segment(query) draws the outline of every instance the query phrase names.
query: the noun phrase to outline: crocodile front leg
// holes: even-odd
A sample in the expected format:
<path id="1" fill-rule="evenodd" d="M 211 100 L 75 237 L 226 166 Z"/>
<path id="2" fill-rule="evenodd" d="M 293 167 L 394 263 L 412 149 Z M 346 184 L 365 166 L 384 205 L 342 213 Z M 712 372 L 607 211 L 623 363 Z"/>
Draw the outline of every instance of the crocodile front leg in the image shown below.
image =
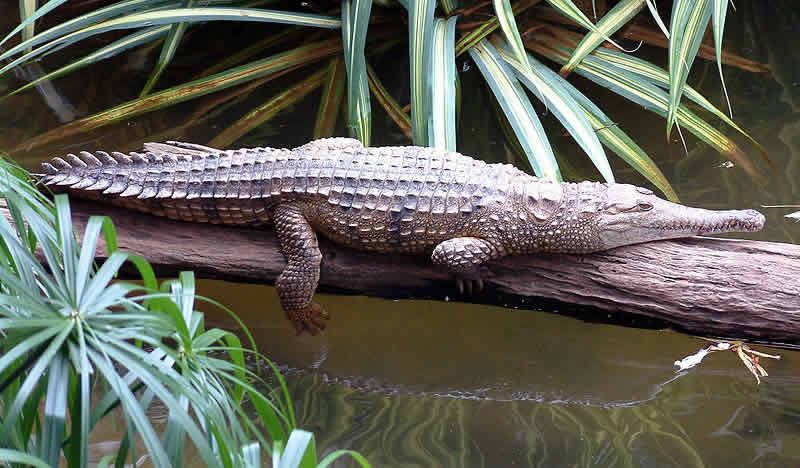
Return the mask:
<path id="1" fill-rule="evenodd" d="M 316 235 L 304 215 L 301 206 L 295 203 L 287 203 L 276 206 L 274 214 L 274 223 L 281 250 L 287 261 L 287 266 L 276 280 L 276 287 L 282 306 L 299 334 L 306 330 L 315 336 L 320 330 L 325 328 L 325 320 L 330 318 L 321 306 L 311 301 L 318 283 L 322 256 L 318 246 Z"/>
<path id="2" fill-rule="evenodd" d="M 482 238 L 470 237 L 459 237 L 444 241 L 436 246 L 431 257 L 434 264 L 445 266 L 456 275 L 458 290 L 463 294 L 465 285 L 468 293 L 472 292 L 473 283 L 477 284 L 477 290 L 483 289 L 483 281 L 481 275 L 481 267 L 487 262 L 505 255 L 505 251 L 502 247 Z"/>

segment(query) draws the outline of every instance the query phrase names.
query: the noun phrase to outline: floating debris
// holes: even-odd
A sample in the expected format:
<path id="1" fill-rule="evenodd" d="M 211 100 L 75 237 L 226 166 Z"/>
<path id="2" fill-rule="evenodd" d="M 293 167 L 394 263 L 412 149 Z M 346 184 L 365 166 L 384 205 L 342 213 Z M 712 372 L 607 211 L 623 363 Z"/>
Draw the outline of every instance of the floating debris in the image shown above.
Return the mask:
<path id="1" fill-rule="evenodd" d="M 769 375 L 766 371 L 759 363 L 760 357 L 775 359 L 781 359 L 780 355 L 772 355 L 753 350 L 747 345 L 740 341 L 732 342 L 717 342 L 702 349 L 697 352 L 673 363 L 678 367 L 678 373 L 696 366 L 710 353 L 718 351 L 731 351 L 736 352 L 739 357 L 747 368 L 754 376 L 758 384 L 760 384 L 760 377 L 765 377 Z"/>

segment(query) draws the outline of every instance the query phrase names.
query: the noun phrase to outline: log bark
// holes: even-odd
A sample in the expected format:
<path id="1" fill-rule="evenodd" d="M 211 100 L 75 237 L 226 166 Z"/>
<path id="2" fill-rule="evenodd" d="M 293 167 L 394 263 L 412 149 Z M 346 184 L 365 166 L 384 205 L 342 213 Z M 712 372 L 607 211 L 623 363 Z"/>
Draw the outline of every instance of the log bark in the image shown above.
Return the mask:
<path id="1" fill-rule="evenodd" d="M 543 298 L 585 307 L 601 316 L 611 312 L 626 312 L 658 319 L 677 329 L 696 334 L 775 342 L 800 343 L 800 245 L 696 237 L 672 241 L 653 242 L 591 255 L 550 255 L 509 257 L 490 264 L 487 290 L 516 300 L 517 304 L 537 304 L 530 298 Z M 160 276 L 169 276 L 183 270 L 194 270 L 199 277 L 234 281 L 271 283 L 283 269 L 285 262 L 272 231 L 177 222 L 92 202 L 72 200 L 74 226 L 81 233 L 90 215 L 110 215 L 117 229 L 119 249 L 146 257 Z M 369 254 L 345 248 L 322 240 L 323 262 L 320 285 L 322 290 L 392 298 L 421 297 L 468 299 L 458 295 L 448 273 L 436 268 L 423 256 Z M 485 303 L 486 294 L 471 298 Z"/>

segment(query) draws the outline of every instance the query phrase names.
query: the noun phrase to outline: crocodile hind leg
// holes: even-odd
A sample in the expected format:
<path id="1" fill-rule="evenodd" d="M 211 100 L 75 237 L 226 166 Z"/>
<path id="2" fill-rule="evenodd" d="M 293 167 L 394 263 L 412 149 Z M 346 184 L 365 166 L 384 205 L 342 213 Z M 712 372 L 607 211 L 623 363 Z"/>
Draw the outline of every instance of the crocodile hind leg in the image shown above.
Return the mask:
<path id="1" fill-rule="evenodd" d="M 466 289 L 468 293 L 472 293 L 474 283 L 478 290 L 483 289 L 483 281 L 481 271 L 486 262 L 504 256 L 505 252 L 502 246 L 496 245 L 487 240 L 474 237 L 458 237 L 441 242 L 435 248 L 431 257 L 434 264 L 446 266 L 456 277 L 457 285 L 461 294 Z"/>
<path id="2" fill-rule="evenodd" d="M 276 280 L 276 287 L 282 306 L 299 334 L 308 330 L 313 336 L 320 330 L 325 328 L 325 322 L 330 316 L 317 304 L 311 301 L 318 283 L 322 256 L 318 246 L 316 235 L 304 215 L 301 207 L 295 203 L 287 203 L 276 206 L 274 213 L 274 223 L 281 250 L 287 261 L 287 266 Z"/>

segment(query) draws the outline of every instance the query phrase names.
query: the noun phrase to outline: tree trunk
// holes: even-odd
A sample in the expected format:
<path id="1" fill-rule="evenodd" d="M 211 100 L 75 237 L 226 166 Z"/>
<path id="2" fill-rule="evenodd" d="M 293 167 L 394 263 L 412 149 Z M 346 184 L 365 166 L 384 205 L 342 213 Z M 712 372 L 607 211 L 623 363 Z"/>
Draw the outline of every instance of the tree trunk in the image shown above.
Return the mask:
<path id="1" fill-rule="evenodd" d="M 488 292 L 497 292 L 516 302 L 531 304 L 530 297 L 551 299 L 563 303 L 589 307 L 600 316 L 619 311 L 651 317 L 668 323 L 677 329 L 697 334 L 800 344 L 800 245 L 696 237 L 672 241 L 652 242 L 592 255 L 549 255 L 509 257 L 490 264 L 491 276 L 486 280 Z M 119 249 L 146 257 L 160 276 L 169 276 L 183 270 L 194 270 L 199 277 L 234 281 L 271 283 L 286 265 L 272 231 L 178 222 L 86 201 L 72 200 L 73 217 L 77 231 L 82 232 L 90 215 L 108 214 L 113 218 L 118 234 Z M 434 267 L 428 258 L 421 256 L 371 254 L 348 249 L 323 240 L 321 248 L 324 256 L 320 283 L 323 290 L 393 298 L 411 297 L 460 298 L 448 273 Z"/>

